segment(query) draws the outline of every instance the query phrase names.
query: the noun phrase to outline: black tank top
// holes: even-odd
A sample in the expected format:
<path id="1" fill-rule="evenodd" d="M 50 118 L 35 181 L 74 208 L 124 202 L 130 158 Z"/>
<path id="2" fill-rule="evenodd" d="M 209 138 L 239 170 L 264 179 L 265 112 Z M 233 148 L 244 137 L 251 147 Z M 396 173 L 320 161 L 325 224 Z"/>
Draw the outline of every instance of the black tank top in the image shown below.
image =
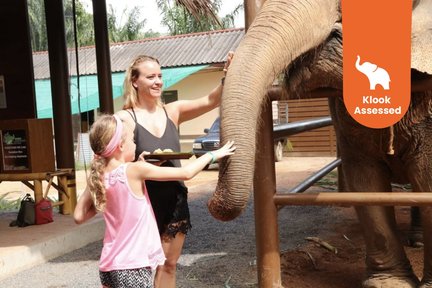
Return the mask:
<path id="1" fill-rule="evenodd" d="M 145 182 L 150 200 L 153 208 L 160 233 L 162 234 L 166 233 L 172 237 L 178 232 L 183 232 L 185 235 L 191 227 L 189 210 L 187 200 L 187 189 L 183 181 L 154 181 L 146 180 Z M 160 138 L 155 136 L 137 122 L 137 118 L 133 108 L 131 113 L 127 110 L 135 122 L 134 137 L 136 145 L 136 159 L 144 151 L 152 152 L 157 149 L 171 149 L 176 152 L 180 151 L 179 135 L 176 127 L 173 122 L 169 119 L 165 109 L 164 109 L 167 120 L 165 131 Z M 165 161 L 161 166 L 181 167 L 180 160 Z"/>
<path id="2" fill-rule="evenodd" d="M 133 118 L 135 122 L 134 138 L 136 146 L 135 160 L 137 160 L 139 155 L 144 151 L 152 152 L 158 149 L 164 150 L 165 149 L 170 149 L 176 152 L 180 152 L 180 147 L 179 136 L 178 131 L 175 125 L 168 116 L 165 109 L 164 110 L 167 120 L 165 130 L 163 134 L 160 138 L 155 136 L 140 124 L 137 122 L 137 118 L 135 113 L 132 108 Z M 173 166 L 177 167 L 181 166 L 180 160 L 171 160 Z M 129 113 L 131 112 L 127 110 Z"/>

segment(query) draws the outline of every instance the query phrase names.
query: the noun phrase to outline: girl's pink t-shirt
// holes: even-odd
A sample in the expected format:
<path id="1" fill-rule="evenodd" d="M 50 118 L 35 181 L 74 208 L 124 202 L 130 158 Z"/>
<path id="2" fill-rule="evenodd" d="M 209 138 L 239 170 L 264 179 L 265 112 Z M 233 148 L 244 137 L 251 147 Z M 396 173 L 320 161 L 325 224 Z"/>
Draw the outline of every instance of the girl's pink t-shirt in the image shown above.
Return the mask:
<path id="1" fill-rule="evenodd" d="M 102 251 L 100 260 L 99 269 L 104 272 L 115 270 L 133 269 L 147 267 L 154 269 L 159 265 L 162 265 L 166 259 L 163 251 L 159 234 L 153 211 L 144 182 L 143 187 L 144 197 L 137 197 L 132 191 L 129 185 L 126 174 L 127 164 L 122 164 L 111 172 L 104 175 L 106 194 L 106 206 L 104 212 L 104 217 L 106 225 Z"/>

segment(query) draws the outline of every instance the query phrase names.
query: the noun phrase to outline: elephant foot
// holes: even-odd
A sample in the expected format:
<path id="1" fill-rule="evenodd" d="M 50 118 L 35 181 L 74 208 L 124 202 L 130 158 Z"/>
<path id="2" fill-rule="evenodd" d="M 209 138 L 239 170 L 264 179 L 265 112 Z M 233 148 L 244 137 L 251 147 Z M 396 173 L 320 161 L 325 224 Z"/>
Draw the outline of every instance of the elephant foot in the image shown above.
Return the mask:
<path id="1" fill-rule="evenodd" d="M 410 247 L 416 248 L 420 248 L 424 246 L 423 239 L 423 235 L 422 230 L 412 229 L 414 230 L 409 231 L 408 238 L 408 243 Z"/>
<path id="2" fill-rule="evenodd" d="M 381 274 L 377 275 L 374 275 L 363 281 L 362 286 L 364 288 L 396 288 L 394 287 L 401 288 L 417 288 L 419 284 L 418 279 L 413 275 L 410 277 L 397 277 L 393 275 L 389 274 Z M 428 285 L 424 287 L 429 287 Z"/>
<path id="3" fill-rule="evenodd" d="M 419 288 L 432 288 L 432 280 L 428 281 L 422 281 L 418 287 Z"/>

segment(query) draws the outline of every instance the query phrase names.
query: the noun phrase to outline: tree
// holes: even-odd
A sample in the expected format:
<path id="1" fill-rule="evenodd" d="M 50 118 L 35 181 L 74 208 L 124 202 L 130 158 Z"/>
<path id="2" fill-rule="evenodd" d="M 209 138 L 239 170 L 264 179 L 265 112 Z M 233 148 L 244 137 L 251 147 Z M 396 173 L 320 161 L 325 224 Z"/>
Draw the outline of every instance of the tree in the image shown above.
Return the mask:
<path id="1" fill-rule="evenodd" d="M 31 42 L 33 51 L 46 51 L 48 48 L 45 13 L 44 0 L 28 0 L 28 11 L 30 26 Z M 75 2 L 76 8 L 76 15 L 78 42 L 78 46 L 86 46 L 94 44 L 94 28 L 92 15 L 86 12 L 81 2 L 77 1 Z M 73 17 L 72 0 L 65 0 L 64 7 L 66 42 L 68 47 L 74 47 L 74 39 L 73 34 L 74 32 Z"/>
<path id="2" fill-rule="evenodd" d="M 244 6 L 241 4 L 239 5 L 230 13 L 220 19 L 217 15 L 220 9 L 222 1 L 221 0 L 207 1 L 198 1 L 160 0 L 156 0 L 158 8 L 161 10 L 163 15 L 162 24 L 168 27 L 169 33 L 171 35 L 183 34 L 229 28 L 234 27 L 234 18 Z"/>
<path id="3" fill-rule="evenodd" d="M 121 19 L 117 19 L 115 11 L 110 4 L 108 10 L 107 17 L 110 42 L 119 42 L 128 41 L 150 37 L 159 37 L 160 33 L 151 30 L 143 32 L 146 21 L 145 19 L 141 21 L 139 19 L 141 13 L 140 8 L 134 7 L 128 12 L 124 10 L 122 16 L 126 17 L 125 23 L 121 25 Z M 67 47 L 75 47 L 74 39 L 73 6 L 73 1 L 75 1 L 75 13 L 77 28 L 78 47 L 94 45 L 94 32 L 93 15 L 85 11 L 83 4 L 78 0 L 64 0 L 65 30 Z M 44 0 L 28 0 L 28 12 L 30 25 L 31 41 L 33 51 L 45 51 L 48 49 Z"/>
<path id="4" fill-rule="evenodd" d="M 44 7 L 43 0 L 32 0 L 28 2 L 28 13 L 30 26 L 31 44 L 34 51 L 38 51 L 47 50 L 47 38 L 46 31 L 45 12 Z"/>
<path id="5" fill-rule="evenodd" d="M 119 20 L 116 16 L 116 12 L 112 6 L 113 5 L 109 5 L 107 19 L 108 24 L 109 36 L 111 42 L 121 42 L 128 41 L 150 37 L 156 37 L 160 36 L 160 33 L 150 30 L 146 32 L 142 32 L 143 28 L 144 28 L 146 23 L 146 19 L 141 21 L 139 20 L 141 13 L 141 8 L 135 7 L 128 12 L 127 9 L 123 9 L 122 15 Z M 121 24 L 123 16 L 127 18 L 124 24 Z"/>
<path id="6" fill-rule="evenodd" d="M 77 28 L 76 26 L 77 33 L 78 47 L 94 45 L 94 29 L 93 18 L 92 14 L 86 12 L 83 5 L 79 0 L 75 0 L 75 13 Z M 68 47 L 75 47 L 74 40 L 73 5 L 73 0 L 66 0 L 64 5 L 65 13 L 66 42 Z"/>
<path id="7" fill-rule="evenodd" d="M 158 7 L 162 10 L 163 18 L 163 24 L 167 26 L 171 35 L 183 34 L 188 33 L 234 27 L 234 16 L 243 8 L 241 4 L 231 13 L 221 18 L 216 16 L 220 9 L 221 4 L 221 0 L 207 1 L 209 0 L 156 0 Z M 121 19 L 117 19 L 115 11 L 111 4 L 108 9 L 107 17 L 110 42 L 120 42 L 152 37 L 159 37 L 161 33 L 150 30 L 143 31 L 146 23 L 146 19 L 139 21 L 141 11 L 139 7 L 134 7 L 128 12 L 124 10 L 121 18 L 126 16 L 126 20 L 123 25 Z M 94 45 L 94 31 L 93 18 L 92 14 L 86 12 L 83 5 L 79 0 L 64 0 L 65 25 L 66 41 L 68 47 L 74 47 L 73 1 L 75 1 L 75 5 L 77 30 L 78 47 Z M 46 26 L 44 0 L 28 0 L 28 12 L 30 25 L 31 41 L 33 51 L 46 51 L 48 48 Z"/>
<path id="8" fill-rule="evenodd" d="M 230 13 L 222 17 L 221 20 L 222 26 L 225 28 L 229 28 L 234 27 L 234 20 L 235 16 L 237 16 L 242 9 L 243 11 L 243 4 L 239 4 L 238 6 L 234 8 L 234 10 Z"/>

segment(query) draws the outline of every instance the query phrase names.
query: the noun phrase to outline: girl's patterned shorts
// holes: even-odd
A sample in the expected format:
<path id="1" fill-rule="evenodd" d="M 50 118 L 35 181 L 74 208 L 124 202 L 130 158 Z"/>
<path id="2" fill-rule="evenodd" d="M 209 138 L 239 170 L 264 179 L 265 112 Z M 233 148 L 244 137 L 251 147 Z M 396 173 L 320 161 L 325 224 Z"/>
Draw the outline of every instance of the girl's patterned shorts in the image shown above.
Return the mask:
<path id="1" fill-rule="evenodd" d="M 152 270 L 146 266 L 145 268 L 130 269 L 122 270 L 116 270 L 105 272 L 99 271 L 100 279 L 102 285 L 112 288 L 153 288 Z"/>

